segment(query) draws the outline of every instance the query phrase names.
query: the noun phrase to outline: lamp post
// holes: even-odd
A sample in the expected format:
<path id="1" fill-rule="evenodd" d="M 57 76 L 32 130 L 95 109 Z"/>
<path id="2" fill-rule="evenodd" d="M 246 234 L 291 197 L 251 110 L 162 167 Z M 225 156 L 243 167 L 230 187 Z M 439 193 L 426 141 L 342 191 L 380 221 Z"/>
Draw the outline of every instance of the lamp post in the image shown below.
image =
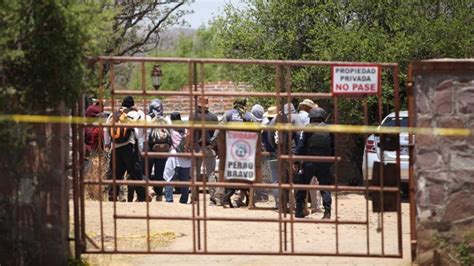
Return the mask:
<path id="1" fill-rule="evenodd" d="M 155 90 L 158 90 L 160 87 L 161 83 L 162 73 L 161 69 L 159 65 L 154 65 L 154 66 L 151 73 L 152 80 L 152 84 Z"/>

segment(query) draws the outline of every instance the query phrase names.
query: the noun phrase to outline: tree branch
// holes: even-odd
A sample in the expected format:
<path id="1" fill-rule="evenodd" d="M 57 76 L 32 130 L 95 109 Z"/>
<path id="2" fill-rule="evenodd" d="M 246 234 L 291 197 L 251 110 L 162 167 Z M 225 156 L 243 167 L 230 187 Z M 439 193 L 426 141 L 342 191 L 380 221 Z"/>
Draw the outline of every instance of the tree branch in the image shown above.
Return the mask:
<path id="1" fill-rule="evenodd" d="M 130 52 L 135 53 L 139 51 L 132 51 L 135 49 L 139 48 L 147 43 L 150 38 L 158 29 L 169 17 L 172 13 L 184 4 L 184 1 L 182 1 L 168 11 L 165 16 L 158 21 L 158 23 L 153 25 L 153 27 L 146 35 L 141 41 L 137 42 L 134 43 L 126 48 L 125 48 L 120 52 L 117 55 L 122 56 Z"/>

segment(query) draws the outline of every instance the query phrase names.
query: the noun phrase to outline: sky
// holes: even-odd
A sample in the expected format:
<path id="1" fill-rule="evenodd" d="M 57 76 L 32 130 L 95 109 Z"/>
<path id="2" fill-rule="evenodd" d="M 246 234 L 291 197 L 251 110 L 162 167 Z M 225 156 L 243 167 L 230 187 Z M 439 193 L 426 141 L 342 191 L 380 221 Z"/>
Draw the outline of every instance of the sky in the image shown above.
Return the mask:
<path id="1" fill-rule="evenodd" d="M 227 2 L 237 7 L 246 7 L 242 0 L 194 0 L 195 1 L 185 8 L 189 9 L 194 10 L 195 13 L 184 16 L 184 17 L 192 28 L 196 29 L 203 24 L 207 26 L 207 22 L 215 16 L 222 13 L 224 7 Z"/>

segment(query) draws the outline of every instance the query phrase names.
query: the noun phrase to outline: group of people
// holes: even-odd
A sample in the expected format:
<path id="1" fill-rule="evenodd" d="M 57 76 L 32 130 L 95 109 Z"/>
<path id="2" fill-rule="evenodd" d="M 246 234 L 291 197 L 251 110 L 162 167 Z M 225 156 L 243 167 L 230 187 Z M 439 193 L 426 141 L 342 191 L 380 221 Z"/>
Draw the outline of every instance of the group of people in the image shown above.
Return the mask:
<path id="1" fill-rule="evenodd" d="M 169 117 L 164 115 L 163 105 L 160 99 L 151 100 L 147 114 L 135 107 L 133 96 L 126 96 L 123 100 L 121 106 L 107 117 L 106 123 L 110 127 L 104 127 L 103 132 L 91 127 L 85 129 L 86 150 L 91 151 L 100 148 L 98 143 L 102 143 L 110 156 L 110 161 L 106 175 L 109 180 L 123 180 L 126 172 L 129 180 L 183 181 L 190 181 L 192 175 L 198 181 L 215 179 L 217 149 L 216 140 L 223 131 L 208 129 L 187 129 L 172 125 L 182 120 L 179 112 L 172 112 Z M 291 175 L 295 184 L 316 184 L 329 185 L 332 181 L 330 169 L 332 163 L 305 161 L 289 165 L 286 161 L 280 162 L 284 166 L 280 168 L 276 150 L 284 154 L 323 156 L 334 155 L 332 135 L 328 133 L 303 131 L 298 132 L 280 131 L 265 129 L 261 132 L 262 150 L 268 152 L 262 162 L 270 169 L 269 173 L 273 183 L 288 183 Z M 298 104 L 298 110 L 290 103 L 285 104 L 279 113 L 274 105 L 265 110 L 259 103 L 248 109 L 246 99 L 236 99 L 231 109 L 226 111 L 220 120 L 215 114 L 209 111 L 209 99 L 205 97 L 198 97 L 195 112 L 188 120 L 207 123 L 224 123 L 228 122 L 259 123 L 265 126 L 272 126 L 278 123 L 289 123 L 298 127 L 313 125 L 324 126 L 327 116 L 325 111 L 308 98 Z M 147 201 L 153 198 L 162 202 L 164 194 L 166 202 L 173 202 L 173 186 L 153 186 L 153 191 L 146 191 L 143 185 L 138 186 L 130 185 L 128 189 L 127 201 Z M 290 190 L 277 188 L 272 190 L 276 207 L 287 213 L 290 209 L 289 200 Z M 307 190 L 299 189 L 295 191 L 296 208 L 295 217 L 302 218 L 309 214 L 306 208 Z M 180 186 L 180 197 L 179 202 L 185 204 L 199 199 L 199 192 L 197 188 L 191 189 L 191 199 L 189 199 L 190 187 Z M 215 205 L 218 201 L 225 205 L 225 195 L 231 195 L 236 190 L 212 188 L 210 192 L 210 199 Z M 329 191 L 320 191 L 324 208 L 324 219 L 331 218 L 331 196 Z M 108 189 L 109 201 L 120 201 L 120 185 L 111 185 Z M 195 158 L 195 166 L 192 170 L 192 158 L 174 155 L 172 154 L 192 151 L 203 155 Z M 91 104 L 86 111 L 86 116 L 92 117 L 100 115 L 100 108 Z M 312 190 L 311 201 L 313 211 L 319 211 L 319 195 Z M 170 156 L 146 156 L 144 161 L 141 152 L 167 152 Z M 148 127 L 126 127 L 124 123 L 147 121 Z M 102 141 L 96 140 L 103 137 Z"/>

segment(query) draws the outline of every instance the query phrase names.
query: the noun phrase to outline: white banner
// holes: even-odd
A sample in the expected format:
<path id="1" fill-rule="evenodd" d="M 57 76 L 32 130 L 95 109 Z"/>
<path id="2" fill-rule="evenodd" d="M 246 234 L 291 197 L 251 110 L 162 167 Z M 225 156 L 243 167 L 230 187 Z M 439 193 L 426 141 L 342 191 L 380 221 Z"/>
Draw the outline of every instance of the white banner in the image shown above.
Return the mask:
<path id="1" fill-rule="evenodd" d="M 376 65 L 359 66 L 349 65 L 346 66 L 342 65 L 338 65 L 336 66 L 332 66 L 332 84 L 331 89 L 333 94 L 378 94 L 380 91 L 380 66 Z"/>
<path id="2" fill-rule="evenodd" d="M 256 149 L 258 136 L 256 132 L 228 131 L 226 131 L 226 157 L 224 178 L 228 180 L 236 180 L 255 181 L 256 176 L 255 165 Z"/>

